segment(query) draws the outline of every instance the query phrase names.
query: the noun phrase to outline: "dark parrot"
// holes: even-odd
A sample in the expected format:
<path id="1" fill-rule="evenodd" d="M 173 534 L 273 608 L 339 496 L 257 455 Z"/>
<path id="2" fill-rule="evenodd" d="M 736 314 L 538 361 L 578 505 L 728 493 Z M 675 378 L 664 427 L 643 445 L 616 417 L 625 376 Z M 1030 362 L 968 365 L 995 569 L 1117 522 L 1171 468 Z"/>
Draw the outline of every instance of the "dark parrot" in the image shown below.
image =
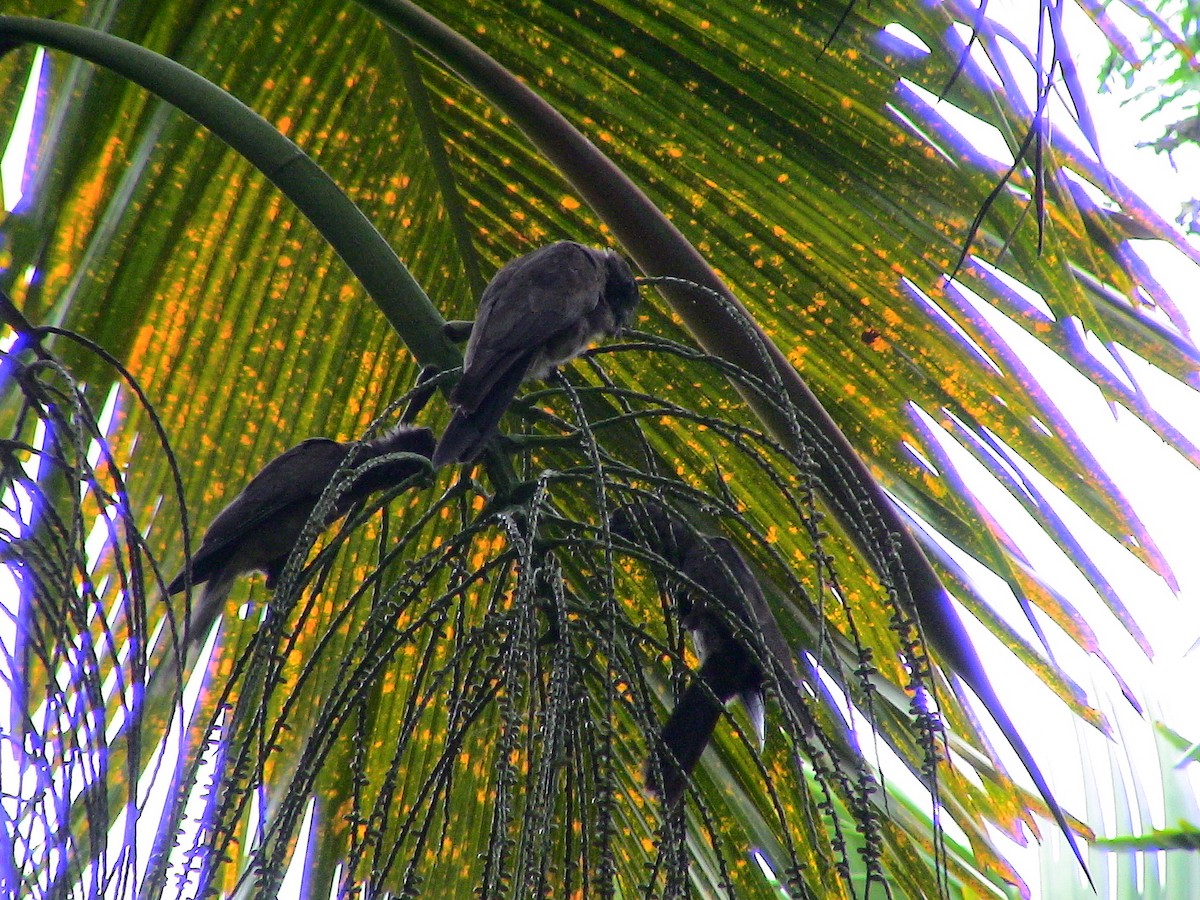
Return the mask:
<path id="1" fill-rule="evenodd" d="M 796 677 L 791 652 L 756 579 L 740 552 L 727 538 L 697 533 L 679 516 L 655 502 L 642 501 L 617 511 L 610 519 L 610 531 L 630 543 L 648 549 L 674 567 L 682 577 L 667 579 L 668 589 L 702 665 L 679 700 L 663 728 L 653 757 L 646 765 L 645 775 L 649 789 L 661 795 L 669 806 L 677 803 L 717 724 L 726 703 L 739 696 L 761 741 L 765 733 L 763 688 L 768 679 L 763 668 L 764 654 L 734 633 L 738 631 L 760 635 L 762 645 L 794 683 Z M 735 616 L 741 628 L 732 625 Z"/>
<path id="2" fill-rule="evenodd" d="M 578 356 L 596 339 L 617 335 L 630 319 L 639 298 L 638 288 L 627 262 L 615 252 L 563 240 L 507 262 L 484 289 L 465 353 L 462 377 L 449 397 L 455 412 L 432 457 L 434 467 L 473 460 L 496 427 L 522 382 L 544 378 L 557 366 Z"/>
<path id="3" fill-rule="evenodd" d="M 204 593 L 195 607 L 190 625 L 191 641 L 202 641 L 221 610 L 235 579 L 256 570 L 267 574 L 266 587 L 274 589 L 288 559 L 325 489 L 349 457 L 353 468 L 348 474 L 351 482 L 337 498 L 322 524 L 325 528 L 349 512 L 355 504 L 372 493 L 392 487 L 419 472 L 426 464 L 411 458 L 401 458 L 364 469 L 366 463 L 388 454 L 407 453 L 429 459 L 435 444 L 429 428 L 415 428 L 403 425 L 387 434 L 360 444 L 315 437 L 304 441 L 267 463 L 235 498 L 214 518 L 191 562 L 191 583 L 205 585 Z M 188 578 L 184 569 L 167 585 L 168 596 L 183 590 Z"/>

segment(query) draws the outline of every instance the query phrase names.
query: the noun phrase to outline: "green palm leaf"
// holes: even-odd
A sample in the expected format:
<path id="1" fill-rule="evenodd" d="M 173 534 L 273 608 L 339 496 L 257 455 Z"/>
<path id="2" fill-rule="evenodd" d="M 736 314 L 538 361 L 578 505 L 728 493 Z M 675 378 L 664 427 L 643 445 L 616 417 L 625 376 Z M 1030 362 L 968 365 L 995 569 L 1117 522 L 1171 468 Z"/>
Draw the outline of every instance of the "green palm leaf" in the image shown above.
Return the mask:
<path id="1" fill-rule="evenodd" d="M 1181 325 L 1138 305 L 1161 294 L 1131 259 L 1120 221 L 1085 200 L 1072 171 L 1100 184 L 1124 214 L 1158 237 L 1176 239 L 1141 203 L 1068 142 L 1047 150 L 1040 173 L 1022 164 L 990 205 L 956 281 L 946 282 L 975 216 L 1006 170 L 974 149 L 914 84 L 995 125 L 1015 153 L 1031 124 L 1005 64 L 987 76 L 974 60 L 952 79 L 964 49 L 953 8 L 874 3 L 843 10 L 752 6 L 428 4 L 428 13 L 488 51 L 607 154 L 644 197 L 624 190 L 462 47 L 402 3 L 256 3 L 74 4 L 60 18 L 112 33 L 182 63 L 177 94 L 152 71 L 132 85 L 135 52 L 52 23 L 0 19 L 0 35 L 54 44 L 103 64 L 96 70 L 53 52 L 34 188 L 25 207 L 2 222 L 6 284 L 27 320 L 85 334 L 128 368 L 150 402 L 118 394 L 110 469 L 83 466 L 91 419 L 83 407 L 57 424 L 85 435 L 68 473 L 96 486 L 81 504 L 69 478 L 43 483 L 46 509 L 77 508 L 78 529 L 33 523 L 34 545 L 74 555 L 94 587 L 59 572 L 70 627 L 43 627 L 61 612 L 28 577 L 29 653 L 14 671 L 23 697 L 81 697 L 143 727 L 87 737 L 110 761 L 85 802 L 15 820 L 69 823 L 67 886 L 93 858 L 114 882 L 136 866 L 99 846 L 168 721 L 165 697 L 144 708 L 104 683 L 127 647 L 143 647 L 171 611 L 155 597 L 153 570 L 172 575 L 184 543 L 271 456 L 312 433 L 352 438 L 410 389 L 419 361 L 448 368 L 458 357 L 440 336 L 441 318 L 469 317 L 482 280 L 510 257 L 559 237 L 623 245 L 644 271 L 728 288 L 753 319 L 677 281 L 648 289 L 636 333 L 519 404 L 507 427 L 532 432 L 510 464 L 495 457 L 468 483 L 445 472 L 350 521 L 269 599 L 255 583 L 228 609 L 183 746 L 186 760 L 217 747 L 216 769 L 183 768 L 180 782 L 212 783 L 198 871 L 223 891 L 252 893 L 277 887 L 313 797 L 319 837 L 307 851 L 314 897 L 338 881 L 425 892 L 656 894 L 779 896 L 750 853 L 755 848 L 794 895 L 839 896 L 882 876 L 907 896 L 955 895 L 990 895 L 1011 872 L 992 847 L 984 822 L 1015 829 L 1028 803 L 993 760 L 950 676 L 978 679 L 953 619 L 922 618 L 934 665 L 915 680 L 939 706 L 932 720 L 905 690 L 924 656 L 906 645 L 910 594 L 939 616 L 933 573 L 1079 716 L 1101 725 L 1079 688 L 1000 617 L 918 521 L 1001 576 L 1025 602 L 1066 625 L 1072 602 L 1038 579 L 941 448 L 942 434 L 989 469 L 1137 635 L 1137 621 L 1045 497 L 1055 488 L 1169 583 L 1173 576 L 1150 536 L 994 321 L 997 310 L 1057 352 L 1193 460 L 1195 450 L 1081 341 L 1081 327 L 1187 381 L 1197 356 Z M 805 697 L 817 737 L 785 709 L 762 754 L 723 724 L 682 819 L 663 818 L 636 773 L 688 661 L 645 565 L 614 554 L 597 526 L 609 507 L 647 490 L 700 506 L 752 556 L 787 638 L 817 665 Z M 962 771 L 938 766 L 937 790 L 964 839 L 943 840 L 921 806 L 889 782 L 882 807 L 865 787 L 878 759 L 837 710 L 852 704 L 913 773 L 929 765 L 944 721 Z M 95 408 L 117 381 L 110 361 L 47 333 L 41 343 Z M 145 544 L 115 538 L 98 562 L 87 559 L 81 530 L 111 494 Z M 82 631 L 99 647 L 89 679 L 62 687 L 55 672 Z M 4 418 L 25 445 L 46 399 L 10 388 Z M 0 63 L 0 120 L 7 129 L 29 58 L 11 51 Z M 29 890 L 45 891 L 60 873 L 36 852 L 15 862 Z M 248 106 L 244 123 L 220 94 L 187 80 L 190 69 Z M 42 734 L 52 719 L 30 698 L 22 727 Z M 882 34 L 894 22 L 926 43 L 922 53 Z M 63 766 L 69 743 L 48 742 L 45 763 Z M 1036 222 L 1028 198 L 1045 188 L 1045 220 Z M 980 25 L 981 46 L 992 53 L 1004 36 Z M 913 516 L 901 520 L 866 471 Z M 152 439 L 152 406 L 174 454 Z M 206 124 L 205 130 L 144 90 L 146 86 Z M 13 445 L 9 483 L 29 452 Z M 679 251 L 673 228 L 701 253 Z M 1072 637 L 1102 656 L 1093 634 Z M 165 849 L 150 871 L 166 878 Z"/>

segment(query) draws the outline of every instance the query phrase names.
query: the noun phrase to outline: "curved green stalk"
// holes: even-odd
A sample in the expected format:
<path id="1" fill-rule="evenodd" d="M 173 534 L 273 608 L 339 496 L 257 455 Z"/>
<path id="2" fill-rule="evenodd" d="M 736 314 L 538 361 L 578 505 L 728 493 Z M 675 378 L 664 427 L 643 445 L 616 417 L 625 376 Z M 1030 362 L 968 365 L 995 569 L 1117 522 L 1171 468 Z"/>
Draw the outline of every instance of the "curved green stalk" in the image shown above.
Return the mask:
<path id="1" fill-rule="evenodd" d="M 28 42 L 67 52 L 126 77 L 182 111 L 214 133 L 255 166 L 291 200 L 338 253 L 422 365 L 450 368 L 460 364 L 459 352 L 441 334 L 442 318 L 417 282 L 369 220 L 326 173 L 294 143 L 262 117 L 227 92 L 191 70 L 155 52 L 100 31 L 44 19 L 0 16 L 0 49 Z"/>

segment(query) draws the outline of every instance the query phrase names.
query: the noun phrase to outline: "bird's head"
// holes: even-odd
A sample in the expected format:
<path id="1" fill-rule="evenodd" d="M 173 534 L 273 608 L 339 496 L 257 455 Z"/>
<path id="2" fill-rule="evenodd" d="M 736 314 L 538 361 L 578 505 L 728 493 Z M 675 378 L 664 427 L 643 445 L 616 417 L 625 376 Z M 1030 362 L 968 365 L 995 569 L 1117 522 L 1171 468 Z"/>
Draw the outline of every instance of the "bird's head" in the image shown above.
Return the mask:
<path id="1" fill-rule="evenodd" d="M 604 292 L 604 298 L 612 312 L 618 332 L 629 324 L 640 298 L 639 289 L 629 265 L 621 255 L 611 250 L 605 250 L 606 282 Z"/>
<path id="2" fill-rule="evenodd" d="M 428 458 L 432 455 L 435 443 L 432 431 L 428 428 L 411 426 L 403 424 L 368 442 L 360 453 L 359 459 L 373 458 L 389 454 L 403 452 L 416 454 Z"/>
<path id="3" fill-rule="evenodd" d="M 364 470 L 355 477 L 352 499 L 376 491 L 393 487 L 427 467 L 421 461 L 411 458 L 400 458 L 363 469 L 370 461 L 386 455 L 404 453 L 428 459 L 432 456 L 436 442 L 430 428 L 402 425 L 360 446 L 352 461 L 355 468 Z"/>

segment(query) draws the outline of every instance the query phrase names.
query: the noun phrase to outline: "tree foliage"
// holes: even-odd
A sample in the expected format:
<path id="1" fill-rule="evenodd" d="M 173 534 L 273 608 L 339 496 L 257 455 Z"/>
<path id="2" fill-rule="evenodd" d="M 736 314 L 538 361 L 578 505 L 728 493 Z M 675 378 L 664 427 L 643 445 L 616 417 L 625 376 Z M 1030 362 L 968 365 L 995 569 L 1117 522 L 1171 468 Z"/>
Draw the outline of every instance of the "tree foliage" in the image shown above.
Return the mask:
<path id="1" fill-rule="evenodd" d="M 1132 40 L 1101 6 L 1096 9 L 1097 19 L 1110 41 L 1111 51 L 1101 75 L 1104 88 L 1122 90 L 1126 96 L 1123 102 L 1137 104 L 1150 127 L 1161 132 L 1160 136 L 1146 143 L 1157 152 L 1165 153 L 1175 162 L 1177 153 L 1194 153 L 1200 142 L 1200 27 L 1200 13 L 1193 4 L 1179 0 L 1160 0 L 1156 3 L 1137 7 L 1138 15 L 1133 18 L 1138 27 Z M 1183 199 L 1177 222 L 1194 235 L 1200 216 L 1200 199 L 1193 196 Z"/>
<path id="2" fill-rule="evenodd" d="M 0 18 L 0 46 L 50 45 L 27 196 L 0 225 L 11 344 L 3 357 L 8 564 L 20 588 L 8 672 L 23 785 L 5 814 L 17 848 L 0 871 L 32 896 L 169 887 L 270 895 L 303 850 L 313 896 L 344 892 L 627 895 L 848 896 L 888 887 L 895 896 L 993 896 L 1017 877 L 994 848 L 987 824 L 1018 834 L 1044 802 L 1014 786 L 980 731 L 964 680 L 1003 725 L 1005 696 L 991 696 L 956 609 L 980 621 L 1081 720 L 1106 727 L 1080 687 L 988 604 L 962 560 L 977 560 L 1010 584 L 1037 628 L 1058 628 L 1105 664 L 1104 648 L 1067 599 L 1035 573 L 965 480 L 950 444 L 981 462 L 1061 548 L 1135 638 L 1138 622 L 1048 498 L 1061 494 L 1168 583 L 1172 573 L 1146 531 L 1007 337 L 1005 318 L 1065 360 L 1195 463 L 1200 454 L 1106 359 L 1136 355 L 1195 388 L 1196 351 L 1170 298 L 1138 262 L 1129 238 L 1182 239 L 1099 164 L 1057 5 L 1041 9 L 1042 41 L 1029 43 L 967 6 L 910 4 L 457 3 L 148 0 L 68 4 L 54 22 Z M 442 319 L 468 318 L 485 281 L 506 259 L 558 238 L 622 246 L 648 277 L 636 328 L 523 395 L 505 423 L 512 437 L 475 469 L 432 473 L 302 542 L 272 596 L 254 582 L 233 595 L 205 666 L 162 687 L 190 608 L 159 596 L 204 523 L 272 456 L 310 434 L 357 438 L 396 419 L 422 363 L 452 372 L 458 353 L 441 332 Z M 778 684 L 762 751 L 727 716 L 681 813 L 669 814 L 644 792 L 639 768 L 693 661 L 657 582 L 675 576 L 664 560 L 614 541 L 603 524 L 612 508 L 649 495 L 672 502 L 707 531 L 728 535 L 752 561 L 803 678 Z M 32 54 L 15 48 L 0 60 L 0 128 L 12 129 Z M 879 767 L 889 754 L 938 796 L 938 812 Z M 984 150 L 963 135 L 965 118 L 991 123 L 1005 150 Z M 1069 99 L 1054 133 L 1046 125 L 1058 84 Z M 610 158 L 611 168 L 561 126 L 569 121 Z M 136 786 L 145 771 L 170 784 L 164 796 Z M 138 833 L 119 816 L 133 805 L 152 828 Z M 436 398 L 423 415 L 440 428 L 447 408 Z M 60 13 L 29 0 L 12 14 Z"/>

